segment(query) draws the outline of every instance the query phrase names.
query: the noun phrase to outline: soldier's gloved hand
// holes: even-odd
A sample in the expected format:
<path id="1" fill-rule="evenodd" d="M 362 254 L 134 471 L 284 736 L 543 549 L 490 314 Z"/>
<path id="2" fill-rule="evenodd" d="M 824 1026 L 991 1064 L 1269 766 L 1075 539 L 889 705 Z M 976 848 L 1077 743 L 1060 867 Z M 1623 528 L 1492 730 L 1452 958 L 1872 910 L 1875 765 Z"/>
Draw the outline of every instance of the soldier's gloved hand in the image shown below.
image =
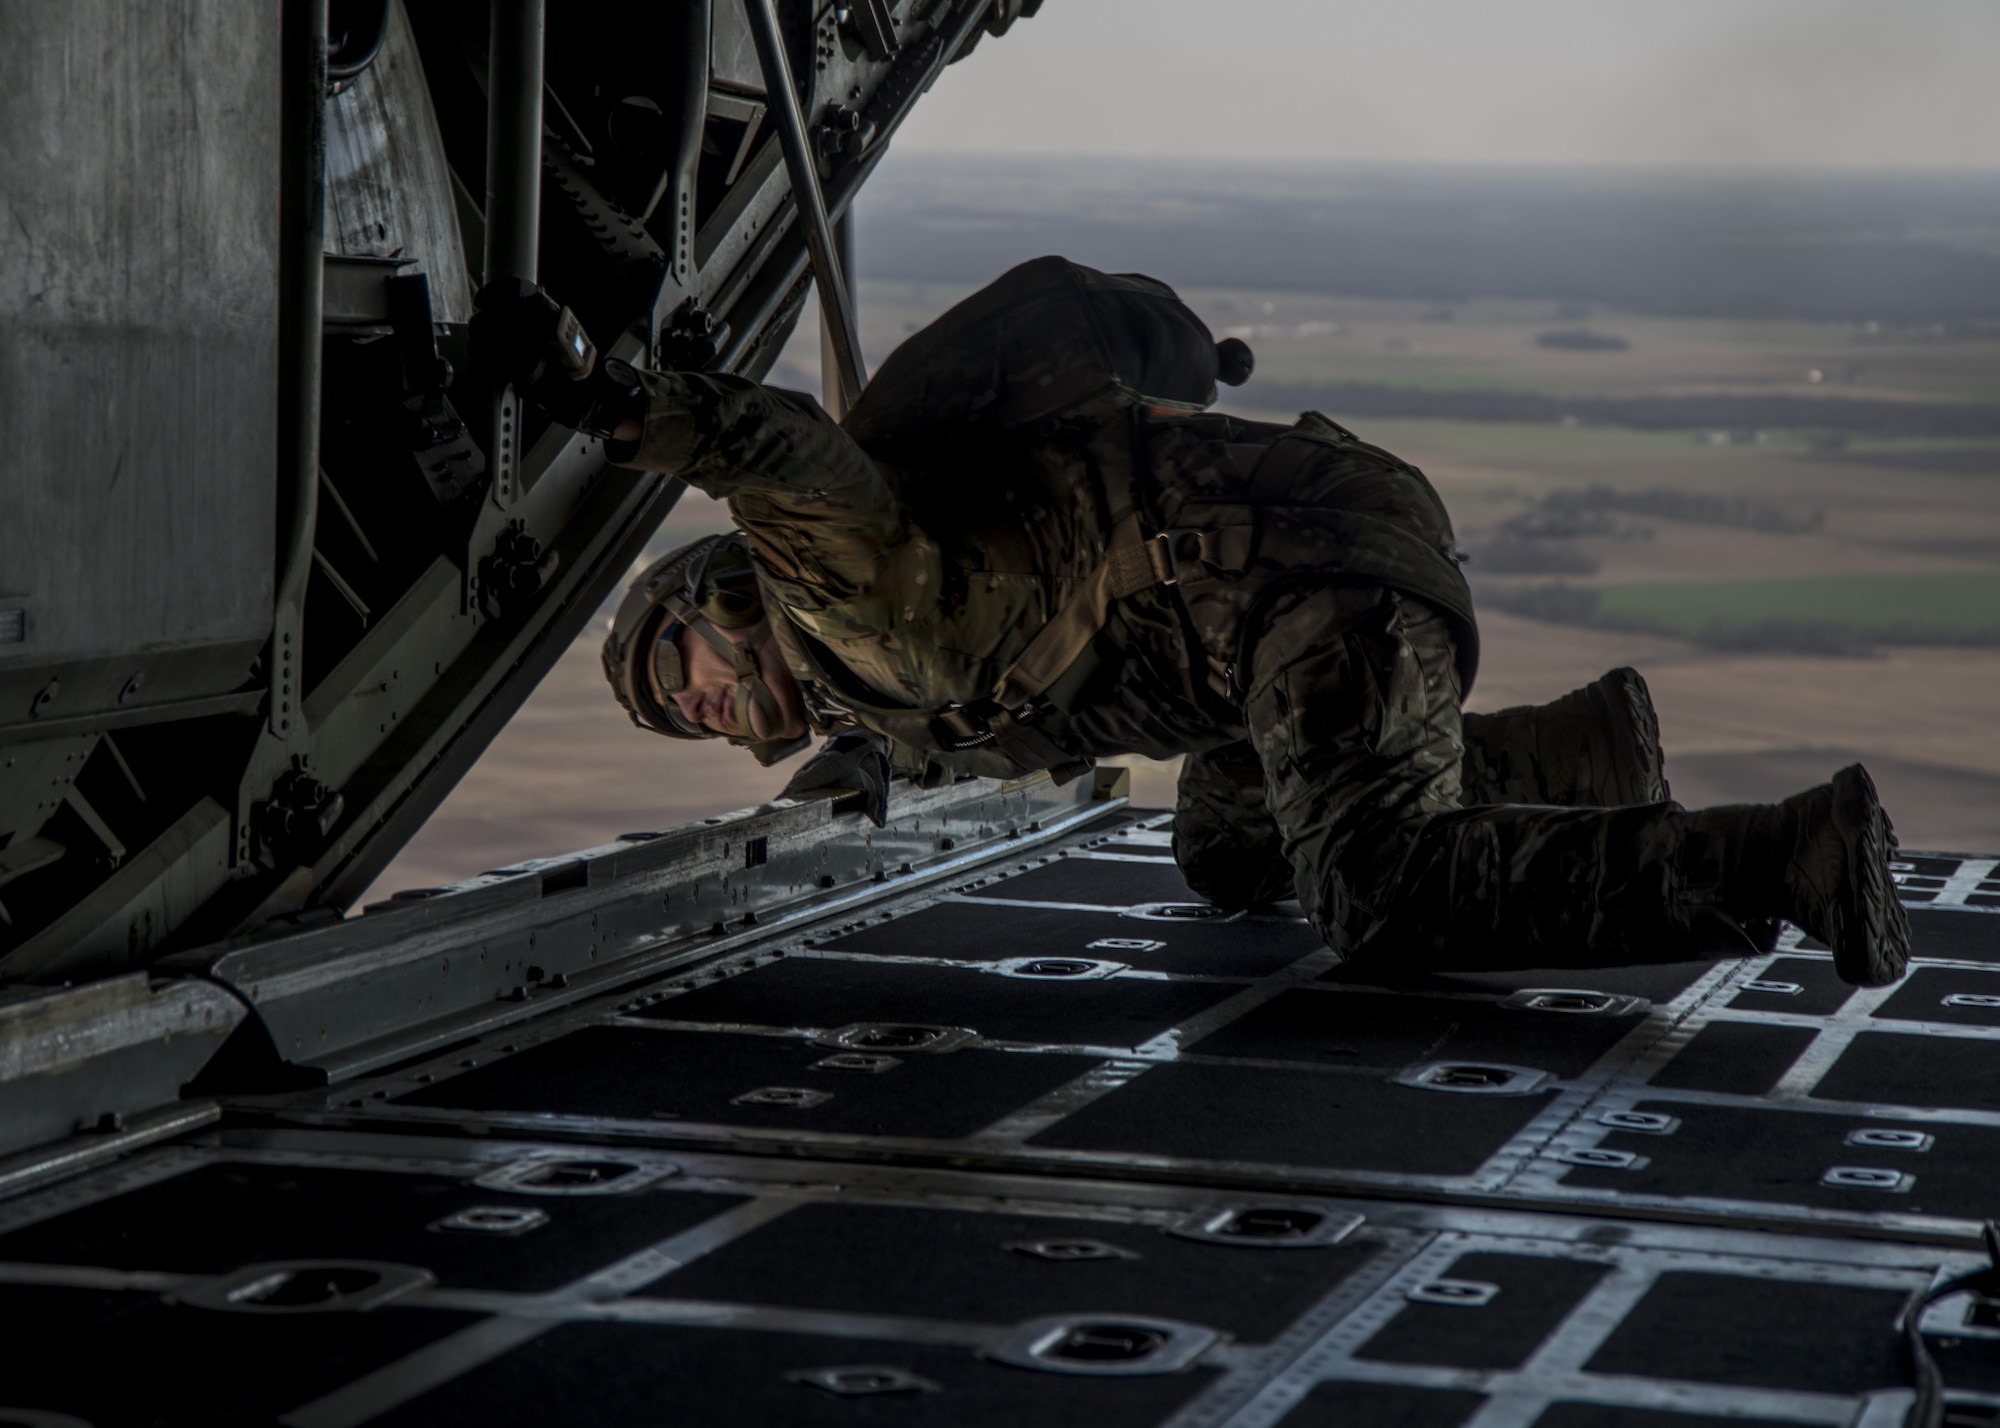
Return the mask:
<path id="1" fill-rule="evenodd" d="M 888 786 L 891 774 L 889 756 L 885 741 L 873 733 L 856 730 L 836 735 L 800 768 L 779 796 L 794 799 L 829 793 L 844 793 L 858 796 L 858 807 L 876 827 L 884 826 L 888 809 Z"/>
<path id="2" fill-rule="evenodd" d="M 507 385 L 554 420 L 587 435 L 609 440 L 625 420 L 644 417 L 644 396 L 632 367 L 622 361 L 597 362 L 598 352 L 572 311 L 557 304 L 544 289 L 523 279 L 502 279 L 486 285 L 476 296 L 470 331 L 472 361 L 481 374 L 496 389 Z"/>

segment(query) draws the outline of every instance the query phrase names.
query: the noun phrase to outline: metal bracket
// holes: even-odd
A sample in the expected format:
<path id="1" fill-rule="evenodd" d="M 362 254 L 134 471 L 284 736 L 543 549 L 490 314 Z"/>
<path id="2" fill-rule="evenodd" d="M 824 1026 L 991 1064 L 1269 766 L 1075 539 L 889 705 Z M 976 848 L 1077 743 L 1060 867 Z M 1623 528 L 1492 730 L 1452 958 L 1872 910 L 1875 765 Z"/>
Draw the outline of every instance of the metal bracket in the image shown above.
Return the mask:
<path id="1" fill-rule="evenodd" d="M 888 1055 L 856 1052 L 844 1052 L 828 1056 L 812 1063 L 814 1069 L 840 1070 L 874 1074 L 884 1073 L 903 1064 L 900 1058 Z"/>
<path id="2" fill-rule="evenodd" d="M 1161 902 L 1133 906 L 1124 910 L 1121 916 L 1143 920 L 1174 921 L 1232 920 L 1242 915 L 1237 912 L 1207 903 Z"/>
<path id="3" fill-rule="evenodd" d="M 1504 999 L 1499 1005 L 1507 1008 L 1568 1014 L 1590 1014 L 1612 1016 L 1630 1015 L 1648 1010 L 1651 1004 L 1646 998 L 1619 995 L 1592 990 L 1528 988 L 1517 991 Z"/>
<path id="4" fill-rule="evenodd" d="M 989 1359 L 1012 1366 L 1061 1373 L 1103 1376 L 1135 1376 L 1171 1373 L 1184 1368 L 1218 1342 L 1221 1336 L 1213 1329 L 1165 1319 L 1129 1315 L 1101 1316 L 1040 1317 L 1018 1325 L 984 1353 Z"/>
<path id="5" fill-rule="evenodd" d="M 795 1371 L 785 1374 L 787 1381 L 818 1388 L 838 1396 L 862 1396 L 899 1393 L 940 1391 L 941 1385 L 902 1368 L 882 1365 L 858 1365 Z"/>
<path id="6" fill-rule="evenodd" d="M 835 1049 L 874 1052 L 943 1052 L 953 1050 L 974 1039 L 977 1033 L 970 1029 L 918 1024 L 863 1022 L 823 1032 L 813 1038 L 814 1044 Z"/>
<path id="7" fill-rule="evenodd" d="M 770 1106 L 799 1110 L 812 1108 L 833 1098 L 832 1093 L 809 1088 L 777 1086 L 756 1088 L 732 1098 L 731 1105 Z"/>
<path id="8" fill-rule="evenodd" d="M 1908 1173 L 1886 1168 L 1842 1166 L 1828 1168 L 1821 1178 L 1821 1185 L 1833 1188 L 1864 1188 L 1899 1194 L 1906 1193 L 1913 1187 L 1915 1177 Z"/>
<path id="9" fill-rule="evenodd" d="M 1550 1152 L 1548 1158 L 1562 1164 L 1600 1169 L 1642 1170 L 1651 1163 L 1649 1158 L 1632 1152 L 1608 1148 L 1589 1147 Z"/>
<path id="10" fill-rule="evenodd" d="M 1143 1257 L 1136 1252 L 1098 1240 L 1074 1238 L 1009 1243 L 1005 1248 L 1015 1253 L 1044 1260 L 1064 1262 L 1106 1260 L 1137 1260 Z"/>
<path id="11" fill-rule="evenodd" d="M 628 1193 L 679 1173 L 679 1167 L 669 1162 L 638 1162 L 600 1154 L 539 1153 L 504 1165 L 472 1181 L 479 1188 L 521 1194 L 555 1196 L 590 1196 Z"/>
<path id="12" fill-rule="evenodd" d="M 1392 1078 L 1396 1084 L 1422 1089 L 1470 1094 L 1503 1095 L 1524 1095 L 1536 1093 L 1550 1080 L 1548 1073 L 1536 1069 L 1493 1064 L 1461 1062 L 1434 1062 L 1407 1068 Z"/>
<path id="13" fill-rule="evenodd" d="M 1304 1204 L 1263 1204 L 1249 1203 L 1212 1208 L 1195 1213 L 1170 1228 L 1168 1233 L 1180 1238 L 1252 1248 L 1281 1249 L 1326 1247 L 1344 1240 L 1366 1222 L 1363 1215 L 1331 1206 Z"/>
<path id="14" fill-rule="evenodd" d="M 1864 1128 L 1851 1131 L 1844 1140 L 1844 1145 L 1886 1149 L 1898 1149 L 1918 1153 L 1928 1152 L 1935 1143 L 1934 1135 L 1920 1131 L 1882 1128 Z"/>
<path id="15" fill-rule="evenodd" d="M 549 1223 L 549 1215 L 544 1211 L 535 1207 L 478 1205 L 464 1208 L 433 1222 L 427 1228 L 435 1232 L 452 1233 L 467 1233 L 506 1237 L 521 1235 Z"/>
<path id="16" fill-rule="evenodd" d="M 1127 969 L 1128 964 L 1116 961 L 1076 958 L 1027 957 L 1007 959 L 990 964 L 985 970 L 995 975 L 1011 978 L 1033 980 L 1089 981 L 1105 979 Z"/>
<path id="17" fill-rule="evenodd" d="M 1608 1111 L 1598 1117 L 1599 1124 L 1624 1132 L 1665 1136 L 1673 1134 L 1682 1123 L 1679 1117 L 1659 1113 L 1632 1111 Z"/>
<path id="18" fill-rule="evenodd" d="M 1470 1308 L 1483 1307 L 1493 1301 L 1500 1293 L 1500 1286 L 1489 1282 L 1454 1279 L 1439 1279 L 1415 1286 L 1406 1291 L 1404 1297 L 1410 1302 Z"/>
<path id="19" fill-rule="evenodd" d="M 177 1302 L 192 1307 L 229 1312 L 292 1315 L 366 1310 L 434 1283 L 436 1278 L 426 1269 L 396 1263 L 341 1260 L 302 1260 L 253 1264 L 176 1295 Z"/>

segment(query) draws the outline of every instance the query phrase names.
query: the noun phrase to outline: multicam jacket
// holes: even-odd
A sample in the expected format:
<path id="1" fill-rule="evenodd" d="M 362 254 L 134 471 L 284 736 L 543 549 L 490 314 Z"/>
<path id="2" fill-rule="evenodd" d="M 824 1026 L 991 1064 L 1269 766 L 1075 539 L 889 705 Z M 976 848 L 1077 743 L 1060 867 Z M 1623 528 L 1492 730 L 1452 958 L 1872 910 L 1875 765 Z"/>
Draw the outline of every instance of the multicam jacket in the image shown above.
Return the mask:
<path id="1" fill-rule="evenodd" d="M 672 473 L 727 503 L 750 542 L 783 650 L 811 705 L 839 709 L 940 772 L 1006 775 L 1123 752 L 1161 759 L 1243 739 L 1239 680 L 1262 600 L 1282 581 L 1378 586 L 1415 596 L 1443 612 L 1454 626 L 1461 689 L 1469 689 L 1478 654 L 1471 604 L 1445 508 L 1421 472 L 1313 413 L 1294 426 L 1137 409 L 1016 431 L 966 426 L 875 453 L 864 450 L 809 397 L 728 376 L 647 373 L 644 431 L 628 464 Z M 1112 602 L 1094 637 L 1030 711 L 1033 735 L 995 742 L 966 737 L 967 720 L 939 717 L 959 705 L 976 712 L 1031 643 L 1104 562 L 1121 513 L 1134 504 L 1158 578 Z"/>

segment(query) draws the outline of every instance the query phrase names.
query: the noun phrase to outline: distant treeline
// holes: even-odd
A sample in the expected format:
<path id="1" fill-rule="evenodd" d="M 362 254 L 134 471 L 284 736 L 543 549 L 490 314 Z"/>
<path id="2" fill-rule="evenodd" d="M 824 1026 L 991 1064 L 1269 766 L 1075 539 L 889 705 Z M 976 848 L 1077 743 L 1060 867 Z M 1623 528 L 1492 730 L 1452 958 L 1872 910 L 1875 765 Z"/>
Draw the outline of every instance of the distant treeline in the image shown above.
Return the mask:
<path id="1" fill-rule="evenodd" d="M 1028 257 L 1057 252 L 1106 269 L 1146 271 L 1178 285 L 1303 291 L 1436 302 L 1503 296 L 1591 303 L 1664 314 L 1952 324 L 2000 320 L 2000 188 L 1985 175 L 1947 173 L 1734 173 L 1369 166 L 1315 168 L 1205 162 L 1156 163 L 896 155 L 886 162 L 859 204 L 861 271 L 871 277 L 977 283 Z"/>
<path id="2" fill-rule="evenodd" d="M 1591 537 L 1633 540 L 1652 539 L 1652 528 L 1621 523 L 1617 515 L 1640 514 L 1691 524 L 1749 530 L 1767 534 L 1801 534 L 1822 528 L 1824 512 L 1798 516 L 1766 502 L 1661 486 L 1623 492 L 1602 484 L 1551 491 L 1496 527 L 1496 538 L 1471 552 L 1473 575 L 1590 575 L 1602 567 L 1596 558 L 1570 543 L 1576 538 Z M 1537 599 L 1569 599 L 1572 586 L 1542 587 Z M 1595 612 L 1595 592 L 1582 591 L 1591 598 L 1590 611 Z"/>
<path id="3" fill-rule="evenodd" d="M 2000 647 L 2000 624 L 1971 628 L 1909 620 L 1890 621 L 1865 627 L 1839 620 L 1761 619 L 1741 621 L 1714 620 L 1691 632 L 1635 612 L 1602 610 L 1599 590 L 1557 581 L 1533 585 L 1479 585 L 1474 594 L 1479 606 L 1539 621 L 1627 633 L 1684 638 L 1701 647 L 1721 652 L 1867 657 L 1882 645 Z"/>
<path id="4" fill-rule="evenodd" d="M 1574 422 L 1655 430 L 1688 429 L 1743 431 L 1778 429 L 1821 431 L 1881 438 L 1986 438 L 2000 436 L 2000 406 L 1805 396 L 1553 396 L 1530 392 L 1477 389 L 1434 389 L 1371 383 L 1280 384 L 1253 380 L 1239 395 L 1230 393 L 1232 406 L 1272 411 L 1321 410 L 1334 417 L 1428 418 L 1502 422 Z"/>
<path id="5" fill-rule="evenodd" d="M 1608 513 L 1642 514 L 1692 524 L 1751 530 L 1769 534 L 1798 534 L 1820 529 L 1824 523 L 1823 511 L 1800 517 L 1765 501 L 1666 487 L 1620 490 L 1601 483 L 1579 488 L 1558 489 L 1544 494 L 1530 510 L 1503 523 L 1501 529 L 1513 537 L 1552 538 L 1619 533 L 1608 519 Z"/>

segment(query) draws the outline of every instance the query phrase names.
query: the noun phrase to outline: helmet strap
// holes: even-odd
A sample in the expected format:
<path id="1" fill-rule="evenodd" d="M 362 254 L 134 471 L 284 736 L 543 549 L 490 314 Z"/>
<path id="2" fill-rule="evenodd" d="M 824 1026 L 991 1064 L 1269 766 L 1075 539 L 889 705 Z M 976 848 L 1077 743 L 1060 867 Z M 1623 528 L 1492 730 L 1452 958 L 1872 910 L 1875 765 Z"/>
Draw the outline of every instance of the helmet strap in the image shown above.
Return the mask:
<path id="1" fill-rule="evenodd" d="M 776 729 L 784 723 L 783 710 L 776 696 L 762 677 L 758 654 L 773 635 L 768 617 L 751 628 L 749 639 L 740 643 L 730 640 L 698 611 L 690 611 L 682 621 L 729 662 L 736 679 L 735 719 L 747 736 L 755 736 L 750 714 L 753 708 L 763 713 L 768 727 Z"/>

